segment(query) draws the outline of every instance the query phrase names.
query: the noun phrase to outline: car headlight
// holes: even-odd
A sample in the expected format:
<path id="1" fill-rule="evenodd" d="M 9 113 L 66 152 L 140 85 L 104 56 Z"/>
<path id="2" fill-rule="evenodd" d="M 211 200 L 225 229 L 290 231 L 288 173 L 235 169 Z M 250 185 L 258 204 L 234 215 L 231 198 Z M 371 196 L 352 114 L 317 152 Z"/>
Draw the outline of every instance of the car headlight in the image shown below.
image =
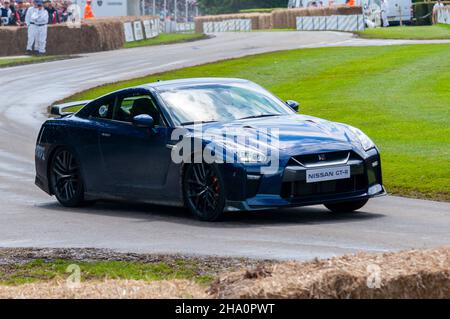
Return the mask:
<path id="1" fill-rule="evenodd" d="M 373 141 L 364 133 L 361 130 L 351 126 L 348 126 L 349 129 L 356 135 L 362 146 L 365 151 L 367 151 L 375 147 L 375 145 Z"/>
<path id="2" fill-rule="evenodd" d="M 263 163 L 267 161 L 267 156 L 260 152 L 259 151 L 251 150 L 245 149 L 247 150 L 239 150 L 236 152 L 238 159 L 241 163 Z"/>
<path id="3" fill-rule="evenodd" d="M 251 147 L 232 142 L 227 141 L 222 143 L 220 147 L 221 148 L 226 150 L 226 159 L 228 162 L 232 157 L 234 161 L 236 158 L 238 162 L 246 164 L 254 164 L 258 163 L 263 164 L 268 162 L 268 156 L 261 150 Z"/>

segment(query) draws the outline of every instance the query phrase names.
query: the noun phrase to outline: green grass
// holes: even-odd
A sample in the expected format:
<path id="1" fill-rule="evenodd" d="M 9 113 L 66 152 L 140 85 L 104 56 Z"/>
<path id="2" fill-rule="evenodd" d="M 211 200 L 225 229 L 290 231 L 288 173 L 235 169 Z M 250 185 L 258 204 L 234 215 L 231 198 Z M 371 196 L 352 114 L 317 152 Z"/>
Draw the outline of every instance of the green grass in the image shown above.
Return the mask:
<path id="1" fill-rule="evenodd" d="M 164 33 L 154 38 L 137 41 L 131 42 L 126 42 L 123 48 L 132 48 L 145 46 L 149 46 L 166 44 L 170 44 L 184 42 L 199 40 L 207 38 L 207 36 L 203 34 L 197 33 Z"/>
<path id="2" fill-rule="evenodd" d="M 255 8 L 253 9 L 243 9 L 238 12 L 241 13 L 270 13 L 275 10 L 278 9 L 286 9 L 284 8 Z"/>
<path id="3" fill-rule="evenodd" d="M 380 148 L 382 153 L 385 184 L 390 192 L 406 196 L 450 200 L 450 44 L 371 47 L 347 47 L 306 49 L 265 54 L 198 66 L 99 87 L 73 96 L 70 100 L 94 98 L 116 89 L 155 81 L 180 78 L 213 76 L 245 78 L 257 82 L 284 99 L 293 99 L 301 102 L 301 113 L 347 123 L 360 128 L 373 138 Z"/>
<path id="4" fill-rule="evenodd" d="M 58 60 L 68 59 L 74 57 L 68 56 L 29 56 L 31 57 L 9 58 L 0 58 L 0 68 L 15 66 L 29 64 L 46 62 Z"/>
<path id="5" fill-rule="evenodd" d="M 156 263 L 127 262 L 123 261 L 97 261 L 93 262 L 64 260 L 46 261 L 39 259 L 26 264 L 16 265 L 4 265 L 0 266 L 0 285 L 15 285 L 61 279 L 66 279 L 71 274 L 67 272 L 68 266 L 72 264 L 79 265 L 81 272 L 81 281 L 112 279 L 137 280 L 151 281 L 177 279 L 185 279 L 192 280 L 198 283 L 205 284 L 209 283 L 214 279 L 211 275 L 199 274 L 197 262 L 180 260 L 171 265 L 162 262 Z"/>
<path id="6" fill-rule="evenodd" d="M 396 39 L 417 39 L 421 40 L 440 39 L 450 39 L 450 25 L 446 25 L 440 24 L 441 25 L 425 26 L 398 26 L 383 28 L 367 29 L 363 31 L 356 32 L 360 37 L 365 38 Z"/>

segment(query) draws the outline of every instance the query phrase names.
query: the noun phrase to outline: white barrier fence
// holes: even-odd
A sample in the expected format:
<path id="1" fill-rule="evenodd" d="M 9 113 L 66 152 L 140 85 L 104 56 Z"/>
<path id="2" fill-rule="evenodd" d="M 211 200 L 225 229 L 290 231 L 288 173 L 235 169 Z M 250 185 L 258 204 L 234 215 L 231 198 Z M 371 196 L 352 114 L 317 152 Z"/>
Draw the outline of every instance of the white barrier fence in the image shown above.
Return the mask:
<path id="1" fill-rule="evenodd" d="M 152 19 L 143 21 L 125 22 L 124 25 L 125 41 L 130 42 L 153 38 L 157 36 L 161 33 L 190 32 L 193 32 L 195 29 L 195 23 L 184 23 L 166 22 L 162 22 L 158 19 Z"/>
<path id="2" fill-rule="evenodd" d="M 450 7 L 448 6 L 444 7 L 437 10 L 437 23 L 446 24 L 450 24 Z"/>
<path id="3" fill-rule="evenodd" d="M 160 22 L 160 33 L 167 33 L 188 32 L 193 32 L 195 29 L 195 24 L 193 23 L 177 23 L 173 21 L 167 21 L 165 22 Z"/>
<path id="4" fill-rule="evenodd" d="M 150 20 L 144 20 L 143 23 L 146 36 L 147 39 L 157 37 L 159 34 L 159 27 L 160 23 L 159 19 L 154 19 Z"/>
<path id="5" fill-rule="evenodd" d="M 194 32 L 195 30 L 195 23 L 191 22 L 192 23 L 177 23 L 176 30 L 176 32 Z"/>
<path id="6" fill-rule="evenodd" d="M 138 21 L 130 22 L 126 22 L 123 24 L 124 26 L 125 41 L 127 42 L 140 41 L 138 40 L 149 39 L 158 36 L 160 32 L 160 23 L 159 19 L 152 19 L 150 20 Z"/>
<path id="7" fill-rule="evenodd" d="M 323 31 L 327 30 L 338 31 L 355 31 L 364 30 L 365 26 L 364 19 L 364 15 L 333 15 L 329 16 L 302 16 L 296 18 L 297 26 L 297 30 L 302 31 Z"/>
<path id="8" fill-rule="evenodd" d="M 252 24 L 250 19 L 229 19 L 231 20 L 226 20 L 218 22 L 203 22 L 203 29 L 205 34 L 215 33 L 222 32 L 232 32 L 241 31 L 248 32 L 252 30 Z"/>

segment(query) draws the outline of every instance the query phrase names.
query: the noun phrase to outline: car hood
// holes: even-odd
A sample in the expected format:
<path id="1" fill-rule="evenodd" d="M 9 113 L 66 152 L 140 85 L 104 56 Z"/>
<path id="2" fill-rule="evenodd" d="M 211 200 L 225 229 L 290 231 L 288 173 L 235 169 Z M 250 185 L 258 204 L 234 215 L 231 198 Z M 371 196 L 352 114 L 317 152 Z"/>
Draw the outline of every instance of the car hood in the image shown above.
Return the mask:
<path id="1" fill-rule="evenodd" d="M 218 143 L 222 142 L 234 144 L 242 144 L 242 140 L 236 139 L 235 136 L 245 136 L 248 140 L 253 141 L 258 144 L 264 143 L 269 140 L 277 140 L 276 148 L 289 154 L 298 154 L 331 151 L 333 150 L 352 149 L 360 150 L 361 146 L 357 137 L 344 124 L 332 122 L 310 116 L 294 114 L 295 115 L 288 115 L 241 120 L 224 123 L 217 122 L 204 124 L 200 127 L 194 125 L 187 128 L 194 134 L 202 133 L 202 140 L 210 141 L 214 143 Z"/>

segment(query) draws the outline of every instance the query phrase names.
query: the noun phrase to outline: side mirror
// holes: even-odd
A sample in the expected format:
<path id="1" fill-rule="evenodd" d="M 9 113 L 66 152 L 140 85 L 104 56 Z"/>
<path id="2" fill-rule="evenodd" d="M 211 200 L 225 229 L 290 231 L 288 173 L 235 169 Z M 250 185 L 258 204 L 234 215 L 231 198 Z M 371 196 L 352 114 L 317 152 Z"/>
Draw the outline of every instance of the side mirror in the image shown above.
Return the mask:
<path id="1" fill-rule="evenodd" d="M 152 129 L 154 126 L 154 120 L 150 115 L 146 114 L 140 114 L 142 115 L 138 115 L 133 118 L 132 123 L 135 126 L 141 128 L 147 128 Z"/>
<path id="2" fill-rule="evenodd" d="M 299 103 L 296 101 L 291 100 L 287 100 L 286 103 L 286 104 L 297 113 L 300 108 L 300 103 Z"/>
<path id="3" fill-rule="evenodd" d="M 299 105 L 301 105 L 297 102 L 293 100 L 290 100 L 286 101 L 286 104 L 295 111 L 298 112 L 299 110 Z"/>

